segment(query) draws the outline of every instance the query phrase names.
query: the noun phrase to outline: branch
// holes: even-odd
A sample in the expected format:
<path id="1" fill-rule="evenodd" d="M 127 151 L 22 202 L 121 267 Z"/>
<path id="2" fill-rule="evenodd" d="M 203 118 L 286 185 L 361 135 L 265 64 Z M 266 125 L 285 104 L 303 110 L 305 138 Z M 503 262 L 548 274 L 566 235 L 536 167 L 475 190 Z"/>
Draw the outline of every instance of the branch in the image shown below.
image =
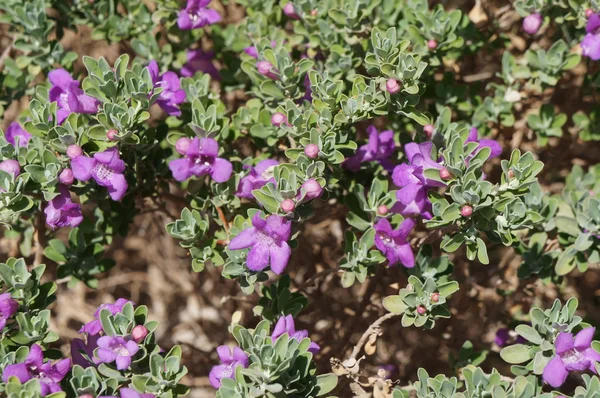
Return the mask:
<path id="1" fill-rule="evenodd" d="M 399 315 L 401 315 L 404 313 L 389 313 L 377 319 L 373 324 L 372 323 L 369 327 L 363 334 L 353 349 L 351 354 L 348 360 L 356 360 L 356 358 L 367 341 L 371 335 L 380 333 L 380 328 L 381 324 L 387 320 Z"/>

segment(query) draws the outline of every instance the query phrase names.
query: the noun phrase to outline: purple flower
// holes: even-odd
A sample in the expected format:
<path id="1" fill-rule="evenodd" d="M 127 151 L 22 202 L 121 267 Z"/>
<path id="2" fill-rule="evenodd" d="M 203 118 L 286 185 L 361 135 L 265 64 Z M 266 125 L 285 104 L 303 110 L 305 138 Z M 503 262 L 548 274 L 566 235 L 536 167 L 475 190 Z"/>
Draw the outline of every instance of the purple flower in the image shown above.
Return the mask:
<path id="1" fill-rule="evenodd" d="M 497 330 L 494 342 L 500 347 L 503 347 L 514 344 L 523 344 L 528 341 L 518 334 L 515 339 L 511 334 L 510 330 L 507 328 L 501 328 Z"/>
<path id="2" fill-rule="evenodd" d="M 523 27 L 524 31 L 530 35 L 536 34 L 541 26 L 543 21 L 543 16 L 539 13 L 533 13 L 524 18 L 523 23 Z"/>
<path id="3" fill-rule="evenodd" d="M 303 82 L 305 89 L 305 94 L 303 98 L 303 100 L 310 101 L 308 102 L 312 101 L 312 91 L 311 84 L 308 72 L 305 76 L 304 82 Z"/>
<path id="4" fill-rule="evenodd" d="M 395 150 L 394 133 L 390 130 L 382 131 L 380 134 L 375 127 L 375 126 L 370 125 L 367 130 L 369 137 L 368 144 L 359 147 L 355 155 L 349 158 L 343 163 L 344 167 L 351 171 L 356 172 L 359 170 L 362 163 L 378 160 L 385 168 L 391 168 L 387 158 L 393 154 Z"/>
<path id="5" fill-rule="evenodd" d="M 68 189 L 63 185 L 59 185 L 58 189 L 60 194 L 49 202 L 44 211 L 46 215 L 46 223 L 53 229 L 68 226 L 74 228 L 80 225 L 83 220 L 83 216 L 81 211 L 81 207 L 79 204 L 72 202 Z"/>
<path id="6" fill-rule="evenodd" d="M 588 57 L 595 61 L 600 60 L 600 14 L 592 14 L 589 18 L 586 27 L 586 31 L 587 33 L 583 40 L 581 44 L 583 56 L 584 55 Z"/>
<path id="7" fill-rule="evenodd" d="M 281 274 L 287 266 L 291 253 L 291 249 L 287 242 L 291 235 L 291 221 L 276 215 L 271 215 L 263 220 L 257 212 L 252 219 L 252 227 L 244 230 L 229 242 L 229 250 L 238 250 L 252 247 L 248 253 L 247 262 L 248 268 L 253 271 L 261 271 L 270 265 L 272 271 L 277 274 Z"/>
<path id="8" fill-rule="evenodd" d="M 168 71 L 161 75 L 160 75 L 158 65 L 156 61 L 152 60 L 147 67 L 150 73 L 155 88 L 163 88 L 156 102 L 168 115 L 177 116 L 181 115 L 178 105 L 185 101 L 186 96 L 185 92 L 181 87 L 180 80 L 176 73 Z"/>
<path id="9" fill-rule="evenodd" d="M 253 45 L 246 47 L 243 51 L 247 54 L 256 59 L 258 59 L 258 49 Z M 275 41 L 277 40 L 273 40 L 272 42 L 271 40 L 271 47 L 275 47 L 277 42 Z"/>
<path id="10" fill-rule="evenodd" d="M 178 27 L 182 30 L 188 30 L 200 28 L 221 21 L 222 17 L 214 10 L 206 8 L 210 2 L 210 0 L 187 0 L 187 4 L 185 8 L 181 10 L 178 15 Z"/>
<path id="11" fill-rule="evenodd" d="M 595 328 L 592 327 L 583 329 L 575 336 L 571 333 L 560 333 L 557 337 L 555 341 L 556 354 L 545 367 L 543 373 L 543 380 L 551 386 L 558 389 L 565 381 L 570 371 L 579 371 L 590 370 L 596 374 L 594 363 L 600 360 L 600 354 L 590 347 L 595 332 Z"/>
<path id="12" fill-rule="evenodd" d="M 119 390 L 120 394 L 120 398 L 155 398 L 155 395 L 150 393 L 140 393 L 132 388 L 128 388 L 124 387 Z"/>
<path id="13" fill-rule="evenodd" d="M 130 301 L 123 298 L 118 298 L 114 304 L 107 303 L 100 305 L 94 313 L 95 320 L 89 322 L 83 326 L 79 331 L 79 333 L 86 333 L 89 335 L 95 335 L 99 333 L 102 329 L 101 323 L 99 319 L 100 313 L 103 309 L 107 309 L 113 315 L 115 315 L 122 312 L 124 305 L 131 302 L 133 306 L 135 304 Z"/>
<path id="14" fill-rule="evenodd" d="M 15 178 L 19 176 L 20 174 L 20 166 L 18 161 L 12 159 L 8 159 L 1 162 L 0 163 L 0 170 L 1 170 L 11 175 Z"/>
<path id="15" fill-rule="evenodd" d="M 215 80 L 220 80 L 220 75 L 218 69 L 213 65 L 214 52 L 205 52 L 201 49 L 187 51 L 187 61 L 181 69 L 180 74 L 185 77 L 191 77 L 198 71 L 208 74 Z"/>
<path id="16" fill-rule="evenodd" d="M 4 293 L 0 295 L 0 331 L 2 331 L 6 325 L 8 319 L 12 317 L 16 312 L 19 306 L 18 302 L 16 300 L 12 299 L 10 293 Z"/>
<path id="17" fill-rule="evenodd" d="M 57 69 L 49 72 L 48 77 L 53 86 L 49 93 L 49 98 L 51 102 L 57 102 L 58 106 L 57 117 L 57 123 L 60 124 L 72 113 L 81 113 L 92 114 L 97 112 L 100 102 L 96 99 L 88 95 L 84 94 L 84 92 L 80 87 L 80 82 L 72 78 L 70 74 L 64 69 Z"/>
<path id="18" fill-rule="evenodd" d="M 74 177 L 81 181 L 87 181 L 92 178 L 100 185 L 107 188 L 110 196 L 113 200 L 117 201 L 121 200 L 127 191 L 128 185 L 124 175 L 125 167 L 124 161 L 120 159 L 119 151 L 115 146 L 102 152 L 98 152 L 92 157 L 82 155 L 71 159 L 71 167 Z"/>
<path id="19" fill-rule="evenodd" d="M 246 166 L 250 168 L 250 172 L 240 180 L 236 194 L 239 197 L 250 199 L 254 199 L 252 192 L 253 190 L 261 188 L 269 182 L 275 183 L 275 180 L 272 174 L 273 167 L 277 166 L 279 162 L 272 159 L 266 159 L 259 162 L 255 167 Z"/>
<path id="20" fill-rule="evenodd" d="M 217 351 L 221 364 L 213 367 L 210 372 L 209 377 L 210 384 L 215 388 L 219 388 L 221 385 L 221 379 L 226 378 L 234 378 L 234 372 L 238 365 L 244 368 L 248 367 L 248 357 L 244 351 L 238 347 L 234 347 L 232 351 L 229 346 L 224 345 L 218 347 Z"/>
<path id="21" fill-rule="evenodd" d="M 407 238 L 415 225 L 415 221 L 409 218 L 404 220 L 397 230 L 393 230 L 388 220 L 382 217 L 375 225 L 375 245 L 386 257 L 390 266 L 394 266 L 400 263 L 407 268 L 412 268 L 415 264 L 415 258 L 411 247 L 407 240 Z"/>
<path id="22" fill-rule="evenodd" d="M 32 135 L 25 131 L 18 122 L 12 122 L 8 127 L 5 133 L 5 138 L 7 142 L 16 147 L 18 142 L 18 147 L 27 147 Z"/>
<path id="23" fill-rule="evenodd" d="M 280 336 L 287 333 L 290 338 L 300 341 L 308 337 L 308 330 L 300 330 L 296 331 L 294 321 L 292 315 L 288 315 L 286 316 L 280 317 L 275 327 L 271 336 L 273 342 Z M 320 350 L 320 346 L 314 342 L 310 341 L 312 342 L 307 350 L 313 354 L 317 354 Z"/>
<path id="24" fill-rule="evenodd" d="M 60 383 L 71 368 L 71 363 L 70 359 L 62 359 L 52 365 L 50 361 L 43 363 L 43 355 L 41 347 L 35 343 L 31 348 L 25 362 L 6 366 L 1 379 L 6 383 L 10 377 L 15 376 L 22 384 L 34 378 L 39 379 L 41 388 L 41 396 L 45 396 L 51 393 L 62 391 Z"/>
<path id="25" fill-rule="evenodd" d="M 226 182 L 230 177 L 232 173 L 232 164 L 227 160 L 218 157 L 219 145 L 213 138 L 196 138 L 190 141 L 184 158 L 174 160 L 169 163 L 169 167 L 172 172 L 174 178 L 178 181 L 184 181 L 193 176 L 200 177 L 209 174 L 214 181 L 219 183 Z"/>
<path id="26" fill-rule="evenodd" d="M 73 363 L 80 366 L 84 368 L 90 367 L 90 366 L 95 364 L 93 352 L 98 346 L 98 340 L 101 336 L 98 334 L 93 335 L 91 334 L 87 336 L 87 342 L 84 342 L 84 340 L 78 338 L 74 338 L 71 342 L 71 355 Z"/>
<path id="27" fill-rule="evenodd" d="M 478 152 L 481 148 L 488 147 L 491 151 L 490 155 L 490 159 L 500 156 L 502 153 L 502 147 L 497 141 L 489 139 L 478 139 L 478 129 L 475 127 L 471 127 L 468 137 L 464 144 L 471 142 L 477 142 L 479 145 L 475 151 L 474 154 Z"/>
<path id="28" fill-rule="evenodd" d="M 132 340 L 127 341 L 123 337 L 117 336 L 103 336 L 98 339 L 98 348 L 96 351 L 96 356 L 98 360 L 98 363 L 109 363 L 116 362 L 116 366 L 117 370 L 123 370 L 128 368 L 131 364 L 132 358 L 139 350 L 138 344 Z"/>

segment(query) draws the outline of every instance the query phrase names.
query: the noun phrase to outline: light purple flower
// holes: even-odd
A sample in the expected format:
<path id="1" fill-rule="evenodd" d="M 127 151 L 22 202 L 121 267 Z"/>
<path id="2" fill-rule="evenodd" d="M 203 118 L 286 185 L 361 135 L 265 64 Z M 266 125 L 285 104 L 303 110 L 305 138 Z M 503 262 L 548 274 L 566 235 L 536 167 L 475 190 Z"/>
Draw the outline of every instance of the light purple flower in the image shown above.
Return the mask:
<path id="1" fill-rule="evenodd" d="M 239 366 L 246 368 L 248 365 L 248 357 L 242 349 L 238 347 L 234 347 L 232 351 L 230 347 L 225 345 L 217 347 L 217 351 L 221 364 L 213 367 L 209 374 L 209 380 L 211 385 L 215 388 L 219 388 L 221 385 L 221 380 L 224 378 L 234 378 L 234 371 Z"/>
<path id="2" fill-rule="evenodd" d="M 102 152 L 98 152 L 91 157 L 83 155 L 71 159 L 71 167 L 74 177 L 81 181 L 87 181 L 92 178 L 100 185 L 107 188 L 110 196 L 113 200 L 120 201 L 126 193 L 128 186 L 127 182 L 123 173 L 125 170 L 125 165 L 124 161 L 120 159 L 119 150 L 115 147 L 111 147 Z"/>
<path id="3" fill-rule="evenodd" d="M 407 268 L 412 268 L 415 264 L 415 258 L 411 247 L 407 240 L 407 238 L 415 225 L 415 221 L 409 218 L 404 220 L 397 230 L 393 230 L 388 220 L 382 217 L 374 226 L 376 234 L 375 237 L 375 245 L 386 257 L 390 266 L 394 266 L 400 263 Z"/>
<path id="4" fill-rule="evenodd" d="M 468 137 L 464 144 L 471 142 L 477 142 L 479 145 L 473 154 L 475 154 L 481 149 L 485 147 L 489 147 L 491 151 L 490 155 L 490 159 L 497 157 L 501 155 L 503 150 L 501 145 L 497 141 L 490 139 L 478 139 L 478 129 L 475 127 L 471 127 Z"/>
<path id="5" fill-rule="evenodd" d="M 50 201 L 44 210 L 46 217 L 46 223 L 53 229 L 68 226 L 74 228 L 80 225 L 83 220 L 83 216 L 81 211 L 81 207 L 79 204 L 72 202 L 68 189 L 63 185 L 58 185 L 59 195 Z"/>
<path id="6" fill-rule="evenodd" d="M 592 14 L 589 18 L 586 27 L 586 34 L 581 44 L 583 56 L 584 55 L 588 57 L 595 61 L 600 60 L 600 14 Z"/>
<path id="7" fill-rule="evenodd" d="M 178 15 L 178 27 L 182 30 L 188 30 L 195 29 L 219 22 L 222 18 L 215 10 L 207 8 L 207 7 L 211 0 L 187 0 L 187 4 L 185 8 L 181 10 Z"/>
<path id="8" fill-rule="evenodd" d="M 386 130 L 379 133 L 374 125 L 368 127 L 367 131 L 369 135 L 368 143 L 358 148 L 356 154 L 346 160 L 343 164 L 344 167 L 351 171 L 355 172 L 359 171 L 362 163 L 373 161 L 379 161 L 387 170 L 387 168 L 391 169 L 393 166 L 386 160 L 395 152 L 394 133 L 390 130 Z"/>
<path id="9" fill-rule="evenodd" d="M 213 63 L 214 52 L 205 52 L 201 49 L 187 51 L 187 61 L 181 69 L 180 74 L 185 77 L 191 77 L 198 71 L 208 74 L 215 80 L 220 80 L 221 78 L 218 70 Z"/>
<path id="10" fill-rule="evenodd" d="M 308 337 L 308 330 L 296 330 L 294 320 L 292 316 L 293 315 L 281 316 L 276 324 L 271 337 L 274 342 L 277 338 L 285 333 L 287 333 L 290 338 L 298 341 L 299 342 L 304 339 Z M 318 353 L 320 349 L 320 346 L 314 342 L 311 341 L 308 351 L 312 353 L 313 355 Z"/>
<path id="11" fill-rule="evenodd" d="M 523 27 L 524 31 L 530 35 L 536 34 L 541 26 L 543 21 L 543 16 L 539 13 L 533 13 L 524 18 L 523 23 Z"/>
<path id="12" fill-rule="evenodd" d="M 590 347 L 595 332 L 595 328 L 591 327 L 583 329 L 575 336 L 571 333 L 560 333 L 555 340 L 556 355 L 548 363 L 544 369 L 543 374 L 543 380 L 551 386 L 555 388 L 559 387 L 565 382 L 569 372 L 590 370 L 596 374 L 594 363 L 600 361 L 600 354 Z"/>
<path id="13" fill-rule="evenodd" d="M 186 96 L 185 92 L 181 87 L 180 80 L 176 73 L 168 71 L 161 75 L 160 74 L 158 65 L 156 61 L 152 60 L 147 67 L 150 73 L 155 88 L 163 88 L 156 102 L 168 115 L 177 116 L 182 115 L 178 105 L 185 101 Z"/>
<path id="14" fill-rule="evenodd" d="M 226 182 L 230 177 L 232 173 L 232 164 L 225 159 L 218 157 L 219 145 L 216 140 L 209 138 L 200 138 L 196 137 L 190 141 L 184 158 L 174 160 L 169 163 L 169 167 L 172 172 L 174 178 L 178 181 L 184 181 L 193 176 L 200 177 L 209 174 L 214 181 L 219 183 Z"/>
<path id="15" fill-rule="evenodd" d="M 138 344 L 132 340 L 125 340 L 125 338 L 118 336 L 103 336 L 98 339 L 98 347 L 95 353 L 99 363 L 109 363 L 116 362 L 116 368 L 119 370 L 127 369 L 131 364 L 132 358 L 139 350 Z"/>
<path id="16" fill-rule="evenodd" d="M 7 142 L 16 147 L 18 142 L 18 147 L 27 147 L 32 135 L 25 131 L 18 122 L 12 122 L 8 127 L 5 133 L 5 138 Z"/>
<path id="17" fill-rule="evenodd" d="M 266 159 L 259 162 L 255 167 L 249 166 L 250 172 L 240 180 L 236 194 L 239 197 L 250 199 L 254 199 L 252 192 L 253 190 L 261 188 L 269 182 L 275 183 L 275 180 L 272 174 L 273 167 L 277 166 L 280 163 L 276 160 L 270 159 Z"/>
<path id="18" fill-rule="evenodd" d="M 89 322 L 83 326 L 79 331 L 79 333 L 86 333 L 89 335 L 96 335 L 102 331 L 102 327 L 101 323 L 99 319 L 100 313 L 103 309 L 109 310 L 112 315 L 115 315 L 122 312 L 124 305 L 131 302 L 133 306 L 135 304 L 129 300 L 122 298 L 120 298 L 115 301 L 115 304 L 107 303 L 100 305 L 94 313 L 95 320 Z"/>
<path id="19" fill-rule="evenodd" d="M 244 230 L 229 242 L 229 250 L 238 250 L 247 248 L 251 248 L 248 253 L 247 262 L 248 268 L 253 271 L 261 271 L 270 265 L 272 271 L 277 274 L 281 274 L 287 266 L 291 253 L 291 249 L 287 242 L 291 235 L 291 222 L 282 217 L 275 215 L 271 215 L 263 220 L 257 212 L 252 219 L 252 227 Z"/>
<path id="20" fill-rule="evenodd" d="M 20 175 L 20 166 L 18 161 L 12 159 L 8 159 L 1 162 L 0 163 L 0 170 L 1 170 L 11 175 L 16 178 Z"/>
<path id="21" fill-rule="evenodd" d="M 120 398 L 155 398 L 155 395 L 150 393 L 141 393 L 135 390 L 135 389 L 123 387 L 119 390 L 120 394 Z"/>
<path id="22" fill-rule="evenodd" d="M 74 365 L 78 365 L 84 368 L 86 368 L 96 364 L 95 359 L 93 354 L 94 350 L 98 347 L 98 340 L 100 337 L 99 333 L 94 335 L 91 334 L 87 336 L 87 342 L 83 340 L 78 338 L 74 338 L 71 342 L 71 354 L 72 360 Z"/>
<path id="23" fill-rule="evenodd" d="M 97 112 L 100 102 L 96 99 L 88 95 L 84 94 L 84 92 L 80 87 L 80 82 L 72 78 L 70 74 L 64 69 L 57 69 L 49 72 L 48 77 L 53 86 L 49 93 L 49 98 L 51 102 L 57 102 L 58 106 L 57 117 L 57 123 L 60 124 L 72 113 L 81 113 L 92 114 Z"/>
<path id="24" fill-rule="evenodd" d="M 50 361 L 44 363 L 42 350 L 39 345 L 35 344 L 31 347 L 25 362 L 6 366 L 2 375 L 2 381 L 8 382 L 9 377 L 15 376 L 22 384 L 34 378 L 39 379 L 41 390 L 41 396 L 45 396 L 51 393 L 62 391 L 60 383 L 71 368 L 71 363 L 70 359 L 64 359 L 57 361 L 53 366 Z"/>
<path id="25" fill-rule="evenodd" d="M 16 312 L 19 306 L 18 302 L 16 300 L 12 299 L 10 293 L 4 293 L 0 295 L 0 331 L 2 331 L 6 325 L 8 319 L 12 317 Z"/>

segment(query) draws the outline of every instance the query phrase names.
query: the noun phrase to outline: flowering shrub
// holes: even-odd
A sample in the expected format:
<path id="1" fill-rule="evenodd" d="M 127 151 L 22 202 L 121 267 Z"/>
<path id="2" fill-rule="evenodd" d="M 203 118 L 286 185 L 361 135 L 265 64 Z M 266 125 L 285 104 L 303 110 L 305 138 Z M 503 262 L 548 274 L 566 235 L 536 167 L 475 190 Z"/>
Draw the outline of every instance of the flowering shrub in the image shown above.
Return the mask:
<path id="1" fill-rule="evenodd" d="M 218 397 L 409 397 L 595 397 L 600 390 L 600 342 L 595 340 L 594 316 L 582 318 L 568 281 L 580 272 L 596 273 L 600 260 L 600 155 L 596 94 L 600 78 L 600 2 L 592 1 L 517 0 L 496 10 L 494 1 L 432 3 L 425 0 L 240 0 L 232 1 L 186 0 L 114 1 L 4 0 L 0 5 L 0 26 L 10 26 L 0 61 L 0 113 L 5 128 L 0 137 L 0 219 L 6 239 L 19 242 L 0 266 L 0 397 L 175 397 L 187 395 L 194 377 L 204 376 Z M 101 304 L 69 341 L 54 332 L 51 313 L 60 285 L 97 289 L 116 262 L 109 247 L 136 230 L 135 217 L 146 214 L 186 251 L 191 270 L 208 275 L 215 269 L 253 304 L 254 319 L 231 318 L 228 344 L 214 347 L 210 372 L 188 374 L 182 347 L 159 346 L 161 336 L 171 333 L 152 320 L 152 310 L 125 297 Z M 501 350 L 494 363 L 463 336 L 452 336 L 464 344 L 447 373 L 431 377 L 425 368 L 399 382 L 382 368 L 375 372 L 366 365 L 393 319 L 402 327 L 428 331 L 460 316 L 461 300 L 475 300 L 480 287 L 470 275 L 483 269 L 492 276 L 517 257 L 518 286 L 495 286 L 504 297 L 539 286 L 555 289 L 564 300 L 531 299 L 529 308 L 506 315 L 494 341 Z M 297 318 L 328 302 L 312 302 L 310 285 L 331 279 L 340 292 L 361 292 L 353 325 L 331 324 L 336 329 L 365 330 L 347 349 L 319 340 L 319 319 L 305 326 Z M 313 275 L 299 270 L 298 261 L 311 248 L 305 238 L 314 218 L 340 223 L 342 247 L 330 251 L 328 266 Z M 63 40 L 74 32 L 117 49 L 119 54 L 88 55 Z M 394 280 L 383 298 L 372 296 L 383 272 Z M 585 150 L 566 159 L 551 151 L 560 146 L 566 152 L 585 142 Z M 372 324 L 358 321 L 370 305 L 381 312 Z M 577 98 L 563 99 L 568 81 Z M 70 353 L 56 349 L 68 342 Z M 562 172 L 565 159 L 571 172 Z"/>

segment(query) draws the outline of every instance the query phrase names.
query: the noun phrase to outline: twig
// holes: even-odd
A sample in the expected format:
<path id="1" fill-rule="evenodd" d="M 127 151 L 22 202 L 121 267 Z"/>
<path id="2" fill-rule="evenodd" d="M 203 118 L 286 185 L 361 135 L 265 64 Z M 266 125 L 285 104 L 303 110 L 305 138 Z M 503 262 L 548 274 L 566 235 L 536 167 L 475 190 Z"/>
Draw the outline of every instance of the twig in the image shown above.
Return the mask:
<path id="1" fill-rule="evenodd" d="M 0 72 L 2 71 L 4 67 L 5 61 L 9 56 L 12 49 L 16 40 L 16 35 L 12 40 L 11 44 L 6 47 L 0 56 Z"/>
<path id="2" fill-rule="evenodd" d="M 356 359 L 362 348 L 367 341 L 370 336 L 375 333 L 379 333 L 381 324 L 386 321 L 396 316 L 402 315 L 402 313 L 389 313 L 377 319 L 373 324 L 372 323 L 369 327 L 363 334 L 353 349 L 349 359 Z"/>
<path id="3" fill-rule="evenodd" d="M 222 210 L 219 206 L 215 206 L 220 219 L 224 226 L 227 235 L 229 235 L 229 225 L 223 211 Z"/>
<path id="4" fill-rule="evenodd" d="M 34 266 L 40 265 L 42 263 L 44 254 L 44 248 L 46 244 L 45 237 L 45 223 L 44 214 L 40 211 L 37 215 L 35 221 L 35 247 Z"/>

